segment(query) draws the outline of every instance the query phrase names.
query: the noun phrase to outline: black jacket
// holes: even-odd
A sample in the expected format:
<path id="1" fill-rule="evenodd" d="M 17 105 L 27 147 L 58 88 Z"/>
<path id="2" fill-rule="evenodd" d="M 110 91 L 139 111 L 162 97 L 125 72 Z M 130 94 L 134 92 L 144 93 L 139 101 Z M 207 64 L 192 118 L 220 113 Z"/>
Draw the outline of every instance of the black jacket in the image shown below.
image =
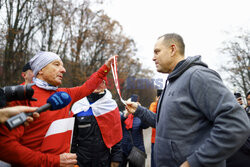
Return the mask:
<path id="1" fill-rule="evenodd" d="M 75 123 L 71 152 L 72 152 L 77 154 L 77 158 L 78 164 L 81 167 L 81 166 L 88 167 L 106 167 L 110 166 L 110 162 L 120 162 L 122 161 L 122 157 L 121 142 L 118 143 L 111 148 L 112 149 L 107 148 L 103 140 L 99 127 L 95 118 L 93 114 L 92 115 L 84 116 L 79 116 L 78 113 L 75 117 Z M 90 103 L 94 103 L 95 102 L 99 99 L 105 95 L 103 94 L 98 94 L 92 93 L 91 95 L 87 96 L 87 98 Z"/>

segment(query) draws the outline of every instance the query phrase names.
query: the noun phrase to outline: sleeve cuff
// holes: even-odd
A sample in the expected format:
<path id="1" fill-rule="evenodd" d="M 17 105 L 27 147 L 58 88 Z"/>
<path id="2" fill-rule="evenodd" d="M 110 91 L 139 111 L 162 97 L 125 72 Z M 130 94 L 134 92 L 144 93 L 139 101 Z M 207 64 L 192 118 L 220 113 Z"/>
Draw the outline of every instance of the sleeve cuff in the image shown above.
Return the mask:
<path id="1" fill-rule="evenodd" d="M 141 117 L 144 113 L 143 111 L 143 107 L 139 105 L 138 106 L 134 114 L 133 115 L 137 117 Z"/>
<path id="2" fill-rule="evenodd" d="M 113 157 L 115 158 L 111 158 L 111 162 L 117 162 L 121 163 L 123 160 L 123 159 L 119 157 L 120 158 L 117 157 Z"/>
<path id="3" fill-rule="evenodd" d="M 199 161 L 197 157 L 196 158 L 195 154 L 190 155 L 192 156 L 187 157 L 187 160 L 190 166 L 193 167 L 198 167 L 202 166 Z"/>
<path id="4" fill-rule="evenodd" d="M 99 77 L 103 78 L 104 77 L 109 73 L 110 69 L 110 67 L 109 69 L 105 63 L 97 72 Z"/>
<path id="5" fill-rule="evenodd" d="M 58 156 L 55 156 L 55 167 L 60 167 L 60 155 L 56 155 Z"/>

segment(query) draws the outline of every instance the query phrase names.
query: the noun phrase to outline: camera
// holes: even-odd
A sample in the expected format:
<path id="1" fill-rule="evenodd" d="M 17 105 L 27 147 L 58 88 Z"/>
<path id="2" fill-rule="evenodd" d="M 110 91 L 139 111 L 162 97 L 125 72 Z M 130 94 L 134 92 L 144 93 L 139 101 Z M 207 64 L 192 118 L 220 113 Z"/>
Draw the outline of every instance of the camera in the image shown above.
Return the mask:
<path id="1" fill-rule="evenodd" d="M 241 95 L 241 94 L 237 92 L 235 92 L 234 95 L 236 99 L 242 96 Z"/>
<path id="2" fill-rule="evenodd" d="M 22 85 L 10 86 L 6 86 L 2 88 L 0 88 L 0 107 L 2 107 L 6 106 L 6 103 L 11 101 L 18 100 L 25 100 L 27 99 L 32 100 L 36 100 L 32 98 L 32 97 L 34 93 L 34 89 L 33 91 L 32 86 L 35 84 L 28 84 L 26 85 Z"/>

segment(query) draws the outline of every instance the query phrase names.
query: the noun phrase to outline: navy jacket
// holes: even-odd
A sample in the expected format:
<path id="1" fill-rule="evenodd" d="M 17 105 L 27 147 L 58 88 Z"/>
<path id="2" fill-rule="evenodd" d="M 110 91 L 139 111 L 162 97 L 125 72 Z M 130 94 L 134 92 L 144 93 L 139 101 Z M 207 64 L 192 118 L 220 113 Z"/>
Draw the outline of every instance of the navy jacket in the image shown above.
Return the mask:
<path id="1" fill-rule="evenodd" d="M 150 126 L 146 124 L 141 122 L 140 118 L 136 117 L 134 117 L 133 120 L 133 124 L 131 132 L 133 140 L 135 146 L 144 152 L 145 152 L 144 142 L 143 137 L 143 129 L 145 129 L 149 127 Z M 126 156 L 128 156 L 131 150 L 133 145 L 132 146 L 131 138 L 129 132 L 125 127 L 126 125 L 124 124 L 125 118 L 121 112 L 121 118 L 123 134 L 123 138 L 121 142 L 123 153 Z"/>

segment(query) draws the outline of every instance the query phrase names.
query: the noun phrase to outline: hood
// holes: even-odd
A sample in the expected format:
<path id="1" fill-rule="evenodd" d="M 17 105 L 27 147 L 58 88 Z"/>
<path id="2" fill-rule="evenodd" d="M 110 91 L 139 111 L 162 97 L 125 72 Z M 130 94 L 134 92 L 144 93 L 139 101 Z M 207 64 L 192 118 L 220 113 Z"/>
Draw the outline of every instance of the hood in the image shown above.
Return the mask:
<path id="1" fill-rule="evenodd" d="M 198 65 L 206 67 L 208 67 L 207 64 L 203 63 L 201 60 L 201 56 L 197 55 L 199 56 L 187 57 L 185 60 L 179 67 L 176 68 L 178 69 L 174 69 L 174 71 L 170 73 L 167 79 L 167 80 L 171 81 L 174 80 L 184 73 L 187 69 L 191 67 L 191 66 Z"/>

